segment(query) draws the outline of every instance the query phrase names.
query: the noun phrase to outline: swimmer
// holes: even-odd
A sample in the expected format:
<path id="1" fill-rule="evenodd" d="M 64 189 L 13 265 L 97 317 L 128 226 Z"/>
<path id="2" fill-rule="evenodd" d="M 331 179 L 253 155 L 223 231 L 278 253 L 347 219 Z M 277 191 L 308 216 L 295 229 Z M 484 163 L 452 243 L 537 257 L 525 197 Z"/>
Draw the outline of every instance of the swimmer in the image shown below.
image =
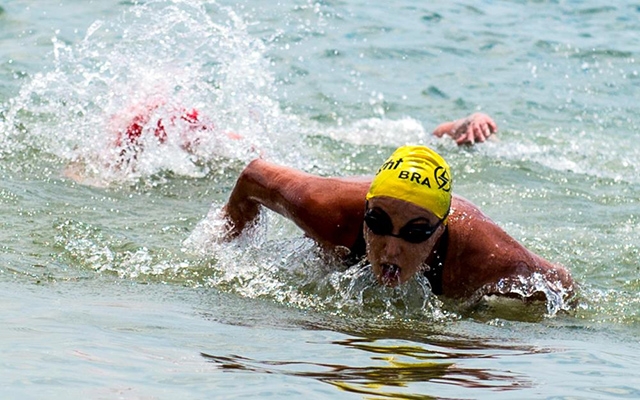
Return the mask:
<path id="1" fill-rule="evenodd" d="M 174 146 L 189 155 L 199 157 L 214 144 L 221 148 L 229 141 L 235 143 L 244 139 L 242 135 L 220 129 L 208 118 L 202 115 L 198 109 L 178 107 L 156 99 L 130 106 L 118 113 L 111 116 L 106 126 L 106 151 L 94 154 L 84 154 L 70 162 L 62 172 L 65 177 L 89 186 L 104 187 L 109 183 L 100 178 L 103 172 L 124 175 L 137 171 L 143 152 L 150 147 L 161 149 L 165 146 Z M 251 151 L 255 151 L 255 146 L 246 144 Z"/>
<path id="2" fill-rule="evenodd" d="M 201 144 L 213 140 L 243 141 L 244 137 L 234 132 L 221 130 L 208 118 L 195 108 L 178 107 L 168 104 L 162 99 L 151 99 L 151 100 L 134 105 L 111 117 L 108 124 L 109 144 L 109 151 L 104 152 L 98 157 L 81 157 L 69 163 L 62 172 L 64 176 L 79 183 L 91 186 L 102 187 L 108 184 L 99 178 L 100 173 L 95 174 L 89 171 L 108 171 L 118 173 L 127 173 L 136 171 L 139 157 L 145 149 L 145 145 L 154 143 L 161 146 L 170 142 L 178 145 L 181 149 L 189 154 L 195 155 L 203 150 Z M 459 145 L 483 142 L 493 136 L 497 131 L 497 125 L 487 114 L 475 113 L 464 118 L 441 124 L 432 132 L 437 137 L 449 136 Z M 250 143 L 245 143 L 251 151 L 262 157 L 263 153 L 258 147 Z"/>
<path id="3" fill-rule="evenodd" d="M 422 146 L 405 146 L 397 149 L 382 165 L 373 178 L 355 177 L 320 177 L 258 159 L 251 162 L 240 175 L 221 214 L 227 221 L 227 230 L 222 240 L 232 240 L 257 220 L 261 205 L 290 219 L 326 251 L 344 254 L 343 248 L 349 249 L 348 258 L 367 257 L 378 283 L 392 287 L 405 283 L 416 274 L 424 274 L 428 279 L 434 294 L 455 298 L 474 298 L 485 295 L 520 297 L 519 293 L 504 288 L 523 279 L 541 276 L 555 292 L 570 296 L 574 291 L 574 282 L 565 267 L 553 264 L 523 247 L 469 201 L 452 193 L 452 178 L 450 168 L 444 159 L 430 148 Z M 544 293 L 539 292 L 527 295 L 532 299 L 544 299 Z"/>
<path id="4" fill-rule="evenodd" d="M 186 150 L 192 149 L 197 142 L 197 138 L 194 138 L 194 133 L 201 131 L 215 132 L 216 128 L 212 122 L 202 117 L 197 109 L 190 109 L 174 110 L 166 121 L 161 118 L 152 119 L 152 115 L 162 104 L 149 105 L 142 109 L 134 110 L 133 115 L 125 122 L 124 127 L 118 128 L 114 145 L 124 151 L 133 147 L 141 151 L 141 136 L 145 130 L 151 131 L 159 143 L 165 143 L 167 139 L 167 133 L 166 126 L 175 127 L 179 124 L 184 125 L 180 131 L 181 146 Z M 496 133 L 498 129 L 496 124 L 490 116 L 478 112 L 457 120 L 440 124 L 432 133 L 437 137 L 449 136 L 459 145 L 486 141 Z M 231 139 L 238 140 L 243 137 L 233 132 L 224 133 Z M 117 120 L 114 125 L 118 124 Z"/>
<path id="5" fill-rule="evenodd" d="M 161 103 L 149 105 L 141 109 L 132 109 L 125 118 L 117 116 L 113 119 L 111 125 L 116 132 L 114 139 L 113 146 L 119 150 L 119 158 L 116 163 L 116 167 L 120 168 L 136 160 L 138 155 L 144 150 L 143 133 L 148 132 L 150 137 L 160 145 L 167 143 L 170 133 L 176 136 L 173 140 L 186 152 L 193 153 L 201 141 L 203 135 L 215 136 L 221 134 L 212 121 L 202 116 L 196 108 L 186 109 L 170 108 Z M 240 135 L 230 132 L 224 132 L 223 135 L 232 140 L 243 139 Z M 158 109 L 163 106 L 162 110 Z"/>
<path id="6" fill-rule="evenodd" d="M 188 152 L 193 152 L 200 140 L 199 135 L 204 134 L 215 135 L 220 133 L 209 119 L 203 117 L 197 109 L 175 109 L 168 112 L 168 118 L 153 117 L 159 107 L 165 105 L 161 103 L 148 105 L 140 109 L 134 109 L 123 126 L 121 118 L 114 119 L 112 125 L 118 126 L 115 138 L 114 145 L 119 151 L 120 156 L 116 166 L 127 165 L 137 159 L 137 155 L 143 150 L 142 136 L 144 132 L 151 132 L 159 144 L 164 144 L 168 139 L 167 127 L 171 128 L 172 132 L 179 132 L 179 143 L 182 149 Z M 482 113 L 474 113 L 466 117 L 450 122 L 442 123 L 433 131 L 433 135 L 438 137 L 449 136 L 459 145 L 484 142 L 497 132 L 497 126 L 491 117 Z M 232 132 L 224 132 L 227 138 L 234 140 L 242 140 L 242 136 Z"/>

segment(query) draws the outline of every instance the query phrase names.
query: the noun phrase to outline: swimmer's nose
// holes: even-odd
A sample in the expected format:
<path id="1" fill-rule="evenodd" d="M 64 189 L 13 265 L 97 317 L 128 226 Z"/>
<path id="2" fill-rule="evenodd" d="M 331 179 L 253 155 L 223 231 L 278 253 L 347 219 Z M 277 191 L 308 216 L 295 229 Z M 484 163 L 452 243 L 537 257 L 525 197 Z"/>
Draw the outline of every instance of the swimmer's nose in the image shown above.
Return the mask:
<path id="1" fill-rule="evenodd" d="M 390 261 L 395 261 L 402 252 L 402 240 L 398 238 L 392 237 L 387 237 L 384 249 L 385 253 L 386 259 Z"/>

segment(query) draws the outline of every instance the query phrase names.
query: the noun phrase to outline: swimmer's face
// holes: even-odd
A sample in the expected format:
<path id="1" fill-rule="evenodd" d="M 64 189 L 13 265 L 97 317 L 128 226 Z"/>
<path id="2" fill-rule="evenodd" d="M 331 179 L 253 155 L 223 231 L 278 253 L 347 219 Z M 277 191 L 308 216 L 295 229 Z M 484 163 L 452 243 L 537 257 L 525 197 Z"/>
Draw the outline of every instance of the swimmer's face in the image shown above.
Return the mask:
<path id="1" fill-rule="evenodd" d="M 392 287 L 406 282 L 415 274 L 422 269 L 429 255 L 433 251 L 435 244 L 445 228 L 438 217 L 426 209 L 405 201 L 385 196 L 370 198 L 365 215 L 364 236 L 367 247 L 367 256 L 372 266 L 373 271 L 379 283 Z"/>

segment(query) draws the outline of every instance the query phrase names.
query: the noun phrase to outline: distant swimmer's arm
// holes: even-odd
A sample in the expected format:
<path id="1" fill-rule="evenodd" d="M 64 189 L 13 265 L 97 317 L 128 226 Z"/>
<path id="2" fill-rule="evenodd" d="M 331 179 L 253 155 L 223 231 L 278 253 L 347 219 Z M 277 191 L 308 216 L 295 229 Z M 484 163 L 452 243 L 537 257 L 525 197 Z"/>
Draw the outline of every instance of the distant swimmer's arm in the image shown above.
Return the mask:
<path id="1" fill-rule="evenodd" d="M 496 124 L 491 117 L 483 113 L 475 113 L 463 118 L 459 119 L 455 121 L 442 123 L 434 130 L 433 134 L 439 138 L 446 134 L 452 137 L 458 145 L 467 144 L 473 144 L 476 142 L 483 142 L 489 138 L 492 134 L 496 133 L 498 129 Z"/>

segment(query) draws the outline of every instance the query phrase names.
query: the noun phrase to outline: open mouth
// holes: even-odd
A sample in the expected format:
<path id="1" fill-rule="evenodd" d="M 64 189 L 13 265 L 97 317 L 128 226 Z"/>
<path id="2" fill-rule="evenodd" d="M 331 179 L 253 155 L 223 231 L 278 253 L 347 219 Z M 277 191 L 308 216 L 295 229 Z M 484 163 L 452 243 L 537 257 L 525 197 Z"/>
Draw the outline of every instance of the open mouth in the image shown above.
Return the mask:
<path id="1" fill-rule="evenodd" d="M 381 265 L 382 270 L 381 275 L 381 280 L 384 285 L 394 286 L 400 283 L 400 276 L 401 268 L 394 264 L 385 263 Z"/>

